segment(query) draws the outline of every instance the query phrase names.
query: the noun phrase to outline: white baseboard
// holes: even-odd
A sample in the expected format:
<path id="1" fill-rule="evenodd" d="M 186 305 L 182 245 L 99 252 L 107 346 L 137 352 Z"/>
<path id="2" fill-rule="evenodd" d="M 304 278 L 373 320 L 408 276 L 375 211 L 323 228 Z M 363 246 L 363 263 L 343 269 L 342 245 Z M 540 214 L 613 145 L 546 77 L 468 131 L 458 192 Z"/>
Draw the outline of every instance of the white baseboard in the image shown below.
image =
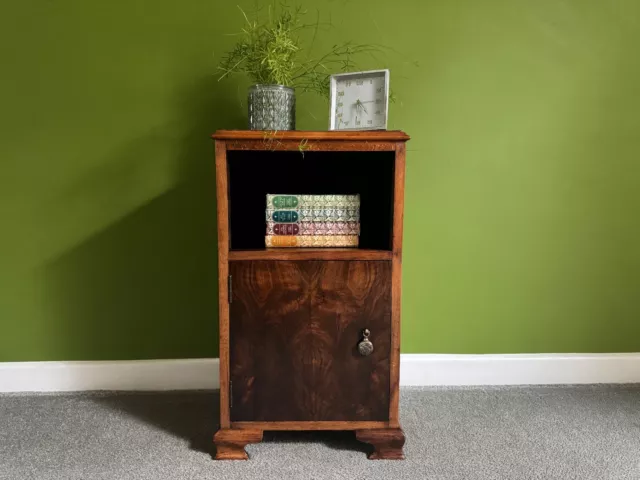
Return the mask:
<path id="1" fill-rule="evenodd" d="M 640 353 L 614 353 L 610 354 L 496 354 L 482 355 L 418 354 L 401 354 L 401 369 L 400 382 L 402 386 L 462 386 L 485 385 L 534 385 L 567 384 L 630 383 L 640 383 Z"/>
<path id="2" fill-rule="evenodd" d="M 509 355 L 401 354 L 401 386 L 450 386 L 505 385 L 578 384 L 611 383 L 640 383 L 640 353 L 623 354 L 519 354 Z M 55 392 L 112 390 L 145 391 L 210 389 L 219 388 L 218 359 L 145 360 L 129 361 L 13 362 L 0 363 L 0 392 Z"/>
<path id="3" fill-rule="evenodd" d="M 0 363 L 0 392 L 55 392 L 113 390 L 142 391 L 171 390 L 188 390 L 211 389 L 219 387 L 219 359 L 208 359 L 143 360 L 127 361 L 72 361 L 50 362 L 14 362 Z"/>

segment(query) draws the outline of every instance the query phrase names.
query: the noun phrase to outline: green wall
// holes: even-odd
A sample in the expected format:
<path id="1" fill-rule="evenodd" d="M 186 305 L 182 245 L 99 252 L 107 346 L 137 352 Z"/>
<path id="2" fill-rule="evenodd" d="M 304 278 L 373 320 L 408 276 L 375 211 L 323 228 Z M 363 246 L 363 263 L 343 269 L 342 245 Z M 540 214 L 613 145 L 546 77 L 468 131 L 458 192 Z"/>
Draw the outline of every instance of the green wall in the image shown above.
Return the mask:
<path id="1" fill-rule="evenodd" d="M 580 352 L 640 351 L 640 10 L 638 0 L 415 0 L 323 1 L 307 2 L 336 24 L 323 41 L 380 42 L 394 49 L 385 62 L 362 65 L 367 68 L 388 65 L 398 102 L 392 106 L 390 123 L 413 136 L 408 152 L 404 254 L 403 351 L 455 353 Z M 246 81 L 216 82 L 215 60 L 233 41 L 242 19 L 234 3 L 211 0 L 113 0 L 107 3 L 78 0 L 24 0 L 4 4 L 0 18 L 0 147 L 0 361 L 157 358 L 217 355 L 215 208 L 212 175 L 213 146 L 207 136 L 217 128 L 243 128 Z M 300 95 L 299 129 L 326 129 L 328 107 L 316 98 Z"/>

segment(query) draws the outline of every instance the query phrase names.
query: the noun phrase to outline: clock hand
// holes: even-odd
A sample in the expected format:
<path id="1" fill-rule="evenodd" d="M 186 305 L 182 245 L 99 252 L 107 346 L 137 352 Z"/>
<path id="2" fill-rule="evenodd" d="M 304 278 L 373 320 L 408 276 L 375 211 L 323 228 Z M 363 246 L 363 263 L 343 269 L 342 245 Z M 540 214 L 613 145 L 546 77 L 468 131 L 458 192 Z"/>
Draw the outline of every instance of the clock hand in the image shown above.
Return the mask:
<path id="1" fill-rule="evenodd" d="M 360 108 L 368 115 L 368 113 L 365 107 L 364 106 L 362 101 L 358 100 L 357 99 L 356 105 Z"/>

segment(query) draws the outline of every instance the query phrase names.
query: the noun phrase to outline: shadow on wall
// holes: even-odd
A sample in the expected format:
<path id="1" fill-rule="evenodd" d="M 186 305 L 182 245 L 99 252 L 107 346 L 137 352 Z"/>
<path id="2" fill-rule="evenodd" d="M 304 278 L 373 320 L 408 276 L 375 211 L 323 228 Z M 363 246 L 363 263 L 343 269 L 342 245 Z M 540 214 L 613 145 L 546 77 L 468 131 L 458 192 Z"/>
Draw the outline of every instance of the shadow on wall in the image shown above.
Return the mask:
<path id="1" fill-rule="evenodd" d="M 207 357 L 217 356 L 217 263 L 216 218 L 213 142 L 208 136 L 218 128 L 242 128 L 246 121 L 235 94 L 220 86 L 213 77 L 204 78 L 183 95 L 178 95 L 181 109 L 176 110 L 175 127 L 140 138 L 120 149 L 119 153 L 105 163 L 107 171 L 95 171 L 61 202 L 101 201 L 110 206 L 145 183 L 145 175 L 156 173 L 154 161 L 163 145 L 176 155 L 169 159 L 175 166 L 170 188 L 48 264 L 44 270 L 45 292 L 52 317 L 51 343 L 66 360 Z M 164 171 L 171 171 L 172 165 L 165 165 Z"/>

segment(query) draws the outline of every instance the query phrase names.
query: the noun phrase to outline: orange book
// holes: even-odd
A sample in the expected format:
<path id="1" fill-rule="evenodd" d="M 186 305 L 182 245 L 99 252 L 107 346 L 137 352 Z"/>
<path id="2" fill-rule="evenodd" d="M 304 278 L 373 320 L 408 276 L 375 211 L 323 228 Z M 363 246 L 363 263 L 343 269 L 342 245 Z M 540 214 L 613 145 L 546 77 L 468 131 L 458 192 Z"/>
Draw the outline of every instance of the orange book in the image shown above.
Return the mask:
<path id="1" fill-rule="evenodd" d="M 316 247 L 320 248 L 325 247 L 357 247 L 359 238 L 357 235 L 266 235 L 265 242 L 266 247 Z"/>

